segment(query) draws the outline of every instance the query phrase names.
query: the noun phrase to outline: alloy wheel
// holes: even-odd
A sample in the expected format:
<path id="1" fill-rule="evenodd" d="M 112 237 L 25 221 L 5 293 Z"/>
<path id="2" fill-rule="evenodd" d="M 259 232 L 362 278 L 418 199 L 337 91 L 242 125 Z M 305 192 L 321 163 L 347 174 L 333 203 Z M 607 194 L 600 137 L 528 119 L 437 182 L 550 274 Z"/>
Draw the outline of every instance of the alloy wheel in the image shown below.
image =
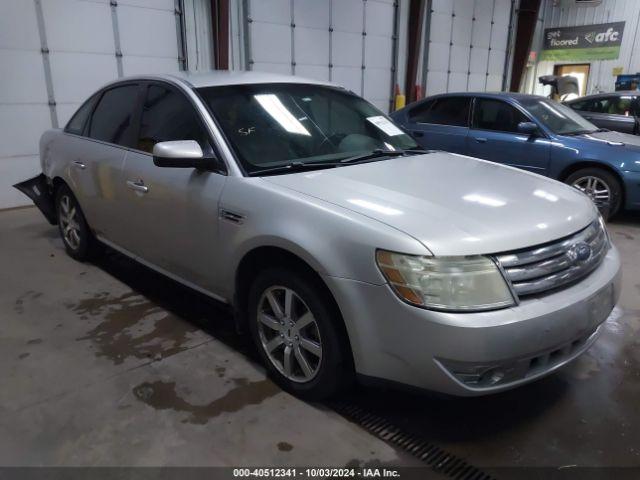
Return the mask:
<path id="1" fill-rule="evenodd" d="M 318 372 L 322 359 L 322 345 L 318 325 L 313 314 L 307 305 L 292 289 L 282 286 L 273 286 L 264 291 L 258 303 L 257 317 L 258 331 L 262 347 L 270 361 L 281 374 L 291 381 L 302 383 L 312 380 Z"/>
<path id="2" fill-rule="evenodd" d="M 79 248 L 81 240 L 80 237 L 80 226 L 77 214 L 77 210 L 68 195 L 63 195 L 60 199 L 60 209 L 59 220 L 63 237 L 64 240 L 71 249 L 76 250 Z"/>
<path id="3" fill-rule="evenodd" d="M 585 176 L 577 179 L 571 184 L 573 186 L 589 196 L 598 208 L 603 208 L 611 205 L 611 190 L 608 184 L 601 179 L 595 176 Z"/>

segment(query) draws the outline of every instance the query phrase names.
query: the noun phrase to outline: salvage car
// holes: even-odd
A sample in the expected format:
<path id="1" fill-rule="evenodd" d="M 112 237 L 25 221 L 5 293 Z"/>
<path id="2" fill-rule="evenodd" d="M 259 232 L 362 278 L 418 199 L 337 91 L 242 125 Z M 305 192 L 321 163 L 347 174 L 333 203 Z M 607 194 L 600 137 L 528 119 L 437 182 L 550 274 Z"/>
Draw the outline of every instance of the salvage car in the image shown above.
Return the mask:
<path id="1" fill-rule="evenodd" d="M 569 107 L 544 97 L 513 93 L 457 93 L 431 96 L 393 113 L 392 117 L 409 132 L 426 148 L 439 149 L 485 159 L 524 169 L 568 183 L 590 196 L 607 219 L 623 208 L 640 210 L 640 137 L 598 128 Z"/>
<path id="2" fill-rule="evenodd" d="M 355 382 L 391 382 L 462 396 L 481 395 L 516 387 L 551 373 L 582 354 L 595 342 L 620 293 L 620 260 L 597 210 L 585 194 L 551 179 L 461 155 L 423 150 L 384 114 L 359 96 L 329 83 L 271 74 L 226 73 L 142 76 L 114 81 L 90 97 L 62 130 L 48 130 L 39 142 L 43 174 L 17 186 L 35 200 L 51 223 L 57 223 L 68 255 L 79 260 L 89 259 L 102 243 L 181 283 L 232 306 L 238 326 L 249 330 L 268 372 L 287 390 L 308 398 L 321 398 L 337 393 Z"/>

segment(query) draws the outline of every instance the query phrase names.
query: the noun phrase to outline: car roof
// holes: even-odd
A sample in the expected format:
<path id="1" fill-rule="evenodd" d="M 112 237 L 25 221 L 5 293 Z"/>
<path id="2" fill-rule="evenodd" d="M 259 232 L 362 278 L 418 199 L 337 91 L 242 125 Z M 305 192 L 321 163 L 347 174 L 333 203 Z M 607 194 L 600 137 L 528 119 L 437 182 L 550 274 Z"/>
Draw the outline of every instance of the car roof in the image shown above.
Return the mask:
<path id="1" fill-rule="evenodd" d="M 640 96 L 640 91 L 634 90 L 630 90 L 628 91 L 618 91 L 606 93 L 601 93 L 583 96 L 567 101 L 567 103 L 572 103 L 577 101 L 581 101 L 586 99 L 601 98 L 605 97 L 626 96 Z"/>
<path id="2" fill-rule="evenodd" d="M 424 99 L 440 97 L 461 96 L 471 96 L 493 98 L 512 98 L 516 100 L 520 100 L 530 98 L 535 98 L 546 99 L 547 97 L 516 92 L 452 92 L 448 93 L 439 94 L 427 97 Z"/>
<path id="3" fill-rule="evenodd" d="M 179 72 L 164 74 L 159 74 L 139 75 L 121 78 L 110 83 L 110 85 L 133 80 L 163 80 L 175 83 L 176 81 L 184 83 L 193 88 L 198 88 L 220 86 L 248 84 L 275 83 L 310 84 L 322 85 L 339 86 L 330 82 L 295 76 L 253 71 L 229 71 L 185 72 Z"/>

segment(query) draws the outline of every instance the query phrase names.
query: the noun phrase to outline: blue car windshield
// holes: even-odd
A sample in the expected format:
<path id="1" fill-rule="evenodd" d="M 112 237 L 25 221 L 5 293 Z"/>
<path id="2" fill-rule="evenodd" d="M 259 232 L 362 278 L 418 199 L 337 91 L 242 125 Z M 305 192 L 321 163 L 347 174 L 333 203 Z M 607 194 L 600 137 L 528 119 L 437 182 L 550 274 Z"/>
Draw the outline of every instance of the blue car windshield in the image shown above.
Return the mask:
<path id="1" fill-rule="evenodd" d="M 598 130 L 598 127 L 585 119 L 569 107 L 548 99 L 532 97 L 520 101 L 520 104 L 536 119 L 556 134 L 571 135 L 586 133 L 592 133 Z"/>

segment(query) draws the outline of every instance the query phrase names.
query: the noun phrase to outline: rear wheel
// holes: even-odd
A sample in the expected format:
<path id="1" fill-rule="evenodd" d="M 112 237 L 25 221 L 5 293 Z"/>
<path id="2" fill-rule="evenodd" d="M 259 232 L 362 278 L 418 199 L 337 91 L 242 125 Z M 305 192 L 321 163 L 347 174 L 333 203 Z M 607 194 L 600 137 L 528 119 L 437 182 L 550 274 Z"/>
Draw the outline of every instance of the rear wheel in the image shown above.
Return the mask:
<path id="1" fill-rule="evenodd" d="M 565 182 L 582 191 L 590 197 L 605 219 L 608 219 L 617 213 L 621 206 L 622 194 L 622 188 L 619 181 L 612 173 L 600 168 L 585 168 L 577 171 L 568 176 Z"/>
<path id="2" fill-rule="evenodd" d="M 322 399 L 335 394 L 351 383 L 353 370 L 350 360 L 350 353 L 341 323 L 340 315 L 330 298 L 311 276 L 295 271 L 282 268 L 273 268 L 261 272 L 254 281 L 249 294 L 249 326 L 255 343 L 262 359 L 275 381 L 292 393 L 308 399 Z"/>
<path id="3" fill-rule="evenodd" d="M 84 261 L 89 259 L 97 253 L 98 249 L 97 241 L 89 228 L 83 213 L 78 202 L 68 186 L 62 185 L 56 190 L 56 207 L 59 230 L 67 253 L 73 258 L 80 261 Z"/>

